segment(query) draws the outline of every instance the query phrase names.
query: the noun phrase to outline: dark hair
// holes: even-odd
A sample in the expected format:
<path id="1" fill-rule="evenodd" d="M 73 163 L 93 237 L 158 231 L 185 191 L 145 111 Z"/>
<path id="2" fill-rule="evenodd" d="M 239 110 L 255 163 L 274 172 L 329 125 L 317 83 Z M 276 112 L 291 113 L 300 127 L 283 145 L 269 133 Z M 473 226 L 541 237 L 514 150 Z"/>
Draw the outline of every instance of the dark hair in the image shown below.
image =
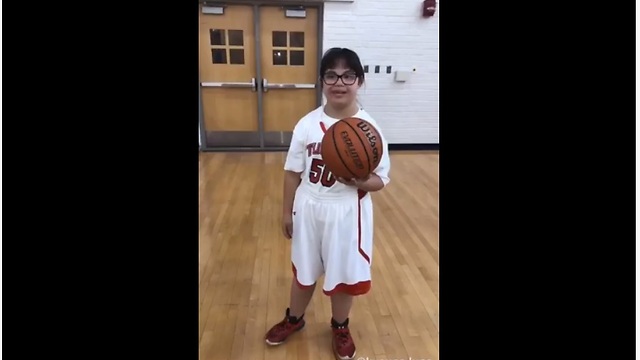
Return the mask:
<path id="1" fill-rule="evenodd" d="M 354 51 L 346 48 L 339 48 L 332 48 L 325 52 L 321 60 L 319 76 L 322 78 L 327 70 L 338 65 L 340 61 L 343 61 L 346 66 L 355 72 L 360 84 L 364 81 L 365 75 L 364 70 L 359 57 Z"/>

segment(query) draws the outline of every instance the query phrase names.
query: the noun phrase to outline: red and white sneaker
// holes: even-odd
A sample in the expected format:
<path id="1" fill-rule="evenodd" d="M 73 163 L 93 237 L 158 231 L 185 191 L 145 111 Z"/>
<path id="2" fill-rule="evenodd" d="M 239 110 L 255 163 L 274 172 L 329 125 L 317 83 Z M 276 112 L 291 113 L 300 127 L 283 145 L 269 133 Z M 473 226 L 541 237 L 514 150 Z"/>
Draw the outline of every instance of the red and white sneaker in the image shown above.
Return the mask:
<path id="1" fill-rule="evenodd" d="M 285 342 L 286 339 L 292 334 L 300 330 L 304 327 L 305 323 L 304 318 L 303 320 L 304 314 L 295 323 L 296 318 L 290 315 L 290 311 L 288 307 L 286 311 L 285 317 L 282 321 L 274 325 L 267 333 L 265 337 L 265 340 L 268 345 L 279 345 Z"/>
<path id="2" fill-rule="evenodd" d="M 348 318 L 343 324 L 339 324 L 332 319 L 331 321 L 331 325 L 333 333 L 332 342 L 333 350 L 336 356 L 341 360 L 350 360 L 354 358 L 356 353 L 356 349 L 348 327 Z"/>

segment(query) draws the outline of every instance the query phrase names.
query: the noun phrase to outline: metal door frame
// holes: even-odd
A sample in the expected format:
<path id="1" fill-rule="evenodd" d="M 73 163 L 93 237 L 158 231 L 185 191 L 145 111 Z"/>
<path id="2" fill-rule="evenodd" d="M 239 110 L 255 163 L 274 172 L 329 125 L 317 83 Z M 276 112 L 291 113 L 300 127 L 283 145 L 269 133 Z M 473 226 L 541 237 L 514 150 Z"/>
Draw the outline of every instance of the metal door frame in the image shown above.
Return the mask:
<path id="1" fill-rule="evenodd" d="M 291 1 L 283 0 L 279 1 L 275 0 L 239 0 L 231 2 L 217 2 L 198 0 L 200 6 L 205 3 L 213 3 L 216 5 L 251 5 L 253 9 L 254 21 L 255 50 L 256 62 L 256 79 L 258 87 L 257 93 L 258 99 L 258 128 L 260 143 L 258 147 L 244 146 L 222 147 L 211 147 L 207 146 L 206 137 L 206 131 L 204 120 L 202 94 L 202 83 L 198 64 L 198 82 L 199 90 L 198 95 L 200 140 L 201 142 L 200 151 L 205 152 L 227 152 L 231 151 L 252 152 L 283 151 L 288 150 L 289 146 L 277 147 L 265 147 L 264 140 L 263 98 L 264 94 L 262 87 L 261 43 L 260 14 L 259 10 L 261 6 L 285 6 L 290 7 L 301 6 L 305 8 L 316 8 L 318 12 L 317 23 L 317 65 L 316 74 L 318 74 L 323 53 L 323 34 L 324 12 L 324 3 L 321 1 L 307 1 L 303 0 Z M 316 106 L 320 106 L 322 102 L 322 88 L 316 79 L 317 85 L 316 88 Z"/>

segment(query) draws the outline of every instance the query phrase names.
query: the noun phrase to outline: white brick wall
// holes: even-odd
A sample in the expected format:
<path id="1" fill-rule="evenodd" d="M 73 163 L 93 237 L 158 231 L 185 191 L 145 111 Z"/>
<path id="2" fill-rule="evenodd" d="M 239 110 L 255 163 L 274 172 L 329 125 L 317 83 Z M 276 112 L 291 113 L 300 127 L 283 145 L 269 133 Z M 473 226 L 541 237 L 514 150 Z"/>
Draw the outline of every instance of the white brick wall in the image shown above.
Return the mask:
<path id="1" fill-rule="evenodd" d="M 369 71 L 365 78 L 365 84 L 360 90 L 359 99 L 363 106 L 380 124 L 389 143 L 396 144 L 408 143 L 427 144 L 439 144 L 438 72 L 439 48 L 438 22 L 439 6 L 433 17 L 426 18 L 422 17 L 422 0 L 356 0 L 352 3 L 325 2 L 324 19 L 323 52 L 332 47 L 345 47 L 350 48 L 358 53 L 364 65 L 369 65 Z M 393 81 L 395 70 L 415 70 L 407 82 L 402 83 Z M 374 74 L 375 65 L 380 65 L 380 73 Z M 392 74 L 387 74 L 385 68 L 392 65 Z"/>

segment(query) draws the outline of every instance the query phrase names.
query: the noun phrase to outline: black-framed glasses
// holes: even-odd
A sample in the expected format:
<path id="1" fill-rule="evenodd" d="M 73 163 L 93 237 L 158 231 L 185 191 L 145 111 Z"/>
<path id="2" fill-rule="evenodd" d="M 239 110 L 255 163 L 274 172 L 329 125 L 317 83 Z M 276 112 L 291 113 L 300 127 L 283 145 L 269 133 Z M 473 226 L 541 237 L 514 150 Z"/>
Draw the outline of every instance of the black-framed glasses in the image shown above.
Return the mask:
<path id="1" fill-rule="evenodd" d="M 348 72 L 341 75 L 331 72 L 329 72 L 324 74 L 322 78 L 323 82 L 327 85 L 335 85 L 341 78 L 343 85 L 351 85 L 356 82 L 358 78 L 356 74 L 351 72 Z"/>

